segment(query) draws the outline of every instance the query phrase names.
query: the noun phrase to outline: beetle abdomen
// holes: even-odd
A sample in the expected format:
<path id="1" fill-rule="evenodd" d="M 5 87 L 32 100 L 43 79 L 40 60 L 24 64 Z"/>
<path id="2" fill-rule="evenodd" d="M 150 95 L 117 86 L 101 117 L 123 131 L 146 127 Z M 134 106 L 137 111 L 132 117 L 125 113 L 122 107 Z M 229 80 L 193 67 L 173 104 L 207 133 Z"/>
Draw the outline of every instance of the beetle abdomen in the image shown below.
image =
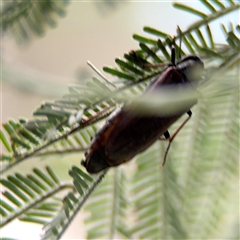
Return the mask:
<path id="1" fill-rule="evenodd" d="M 151 145 L 164 134 L 170 125 L 178 119 L 182 115 L 178 115 L 169 117 L 154 117 L 156 116 L 148 117 L 140 117 L 130 112 L 123 111 L 118 114 L 122 117 L 115 116 L 122 120 L 116 123 L 114 129 L 111 133 L 105 146 L 105 153 L 107 157 L 107 163 L 111 166 L 115 166 L 127 161 L 133 158 L 137 154 L 143 151 Z"/>

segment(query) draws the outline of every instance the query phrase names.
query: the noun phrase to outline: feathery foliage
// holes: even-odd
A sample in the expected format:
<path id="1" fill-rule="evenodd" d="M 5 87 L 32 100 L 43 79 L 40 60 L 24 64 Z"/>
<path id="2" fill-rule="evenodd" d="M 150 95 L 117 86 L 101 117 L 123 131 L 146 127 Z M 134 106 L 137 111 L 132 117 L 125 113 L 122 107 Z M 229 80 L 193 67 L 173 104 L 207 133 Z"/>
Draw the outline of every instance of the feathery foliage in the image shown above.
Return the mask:
<path id="1" fill-rule="evenodd" d="M 2 1 L 1 18 L 1 28 L 3 32 L 10 30 L 16 40 L 21 43 L 25 40 L 29 40 L 32 36 L 32 35 L 41 36 L 45 33 L 46 27 L 54 28 L 57 24 L 56 19 L 58 17 L 64 17 L 66 13 L 66 8 L 70 2 L 67 0 L 62 0 L 58 1 L 50 0 L 37 1 L 31 0 L 19 0 L 15 1 Z"/>
<path id="2" fill-rule="evenodd" d="M 156 239 L 219 238 L 225 235 L 229 238 L 239 238 L 236 229 L 224 230 L 232 227 L 226 217 L 228 212 L 235 213 L 228 203 L 236 204 L 238 183 L 239 131 L 239 71 L 240 55 L 239 26 L 221 24 L 227 44 L 217 45 L 212 33 L 211 22 L 235 10 L 239 10 L 239 3 L 232 1 L 225 2 L 215 1 L 200 1 L 208 9 L 209 15 L 179 3 L 173 5 L 201 18 L 184 31 L 179 29 L 174 41 L 182 39 L 182 47 L 176 45 L 177 56 L 191 53 L 200 55 L 205 63 L 204 81 L 198 89 L 202 94 L 196 106 L 192 109 L 194 114 L 191 120 L 178 135 L 171 148 L 166 166 L 162 169 L 158 169 L 166 147 L 165 142 L 157 142 L 145 152 L 135 157 L 135 161 L 122 167 L 110 170 L 104 181 L 96 188 L 106 172 L 92 177 L 76 166 L 68 171 L 74 183 L 61 184 L 49 166 L 46 172 L 36 168 L 30 176 L 20 174 L 10 175 L 0 183 L 7 189 L 3 194 L 5 199 L 1 201 L 0 213 L 3 217 L 3 223 L 7 223 L 16 218 L 31 222 L 44 223 L 43 239 L 59 239 L 83 204 L 87 201 L 85 210 L 89 215 L 86 220 L 89 239 L 98 237 L 110 239 L 117 238 L 149 238 Z M 140 49 L 116 59 L 117 68 L 106 67 L 102 70 L 115 76 L 117 80 L 109 84 L 102 78 L 94 78 L 82 86 L 71 86 L 68 93 L 60 99 L 42 104 L 34 113 L 35 120 L 9 120 L 0 132 L 1 141 L 7 151 L 1 156 L 3 173 L 24 161 L 36 155 L 45 155 L 83 151 L 87 149 L 93 136 L 98 129 L 98 122 L 105 118 L 119 105 L 141 94 L 149 82 L 153 80 L 162 72 L 163 68 L 141 68 L 144 64 L 169 63 L 171 56 L 169 49 L 173 39 L 169 34 L 149 27 L 144 27 L 145 32 L 151 34 L 151 38 L 134 34 L 133 38 L 139 42 Z M 55 194 L 69 187 L 71 191 L 61 198 Z M 183 120 L 184 116 L 170 128 L 173 133 Z M 234 224 L 238 225 L 237 213 L 231 220 Z M 93 191 L 93 197 L 88 198 Z"/>
<path id="3" fill-rule="evenodd" d="M 1 203 L 1 213 L 2 217 L 1 226 L 2 227 L 14 219 L 18 218 L 23 221 L 33 222 L 38 223 L 45 224 L 48 218 L 52 218 L 54 216 L 54 212 L 57 212 L 61 206 L 61 198 L 54 196 L 59 192 L 69 188 L 73 190 L 73 186 L 71 184 L 67 184 L 61 183 L 58 178 L 50 167 L 46 167 L 46 171 L 44 173 L 42 170 L 35 168 L 32 173 L 26 176 L 20 173 L 17 173 L 13 175 L 9 175 L 6 179 L 1 179 L 0 181 L 2 185 L 5 190 L 2 194 Z"/>
<path id="4" fill-rule="evenodd" d="M 127 223 L 127 218 L 129 217 L 126 190 L 126 177 L 123 171 L 119 169 L 115 169 L 112 171 L 110 171 L 99 188 L 97 188 L 93 195 L 89 200 L 87 206 L 84 210 L 91 212 L 91 215 L 86 218 L 87 227 L 88 229 L 87 234 L 87 238 L 90 239 L 102 238 L 113 239 L 117 237 L 122 238 L 129 239 L 131 235 Z"/>
<path id="5" fill-rule="evenodd" d="M 91 177 L 78 168 L 74 166 L 70 169 L 69 174 L 73 179 L 73 185 L 76 190 L 69 192 L 63 200 L 62 208 L 60 209 L 52 220 L 52 221 L 45 225 L 43 229 L 43 234 L 42 239 L 58 239 L 60 238 L 75 216 L 79 211 L 84 203 L 100 182 L 105 175 L 106 172 L 99 174 L 95 179 Z"/>

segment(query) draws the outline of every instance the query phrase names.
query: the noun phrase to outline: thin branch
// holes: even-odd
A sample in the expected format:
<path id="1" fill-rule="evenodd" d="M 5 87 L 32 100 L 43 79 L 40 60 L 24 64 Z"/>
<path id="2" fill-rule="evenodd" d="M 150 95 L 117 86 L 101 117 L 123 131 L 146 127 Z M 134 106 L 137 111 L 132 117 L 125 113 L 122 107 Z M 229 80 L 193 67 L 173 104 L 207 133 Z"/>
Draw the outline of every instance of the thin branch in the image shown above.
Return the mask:
<path id="1" fill-rule="evenodd" d="M 39 199 L 35 201 L 31 204 L 17 213 L 16 212 L 10 217 L 5 220 L 7 221 L 2 221 L 0 225 L 2 227 L 4 226 L 16 218 L 20 216 L 38 204 L 43 201 L 47 199 L 55 194 L 60 191 L 66 189 L 73 189 L 71 190 L 75 191 L 75 189 L 73 185 L 69 183 L 65 184 L 62 184 L 45 195 L 40 197 Z"/>

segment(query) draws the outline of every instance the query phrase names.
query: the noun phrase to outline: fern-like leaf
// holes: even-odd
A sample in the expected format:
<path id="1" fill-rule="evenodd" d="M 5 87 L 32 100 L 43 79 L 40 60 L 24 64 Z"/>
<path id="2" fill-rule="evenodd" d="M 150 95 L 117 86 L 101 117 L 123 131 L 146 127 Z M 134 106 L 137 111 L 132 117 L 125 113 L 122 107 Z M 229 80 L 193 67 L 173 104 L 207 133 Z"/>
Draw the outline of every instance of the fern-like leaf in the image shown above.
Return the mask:
<path id="1" fill-rule="evenodd" d="M 129 227 L 127 224 L 127 209 L 128 203 L 126 199 L 126 195 L 125 188 L 126 178 L 124 173 L 121 168 L 112 170 L 105 179 L 100 188 L 97 189 L 87 203 L 85 209 L 91 215 L 84 220 L 88 226 L 88 239 L 92 239 L 97 238 L 107 239 L 122 238 L 129 239 L 131 235 L 130 234 Z"/>
<path id="2" fill-rule="evenodd" d="M 39 154 L 58 153 L 73 151 L 85 151 L 90 142 L 90 138 L 96 133 L 96 126 L 88 126 L 99 120 L 104 116 L 105 117 L 113 110 L 110 108 L 116 104 L 111 100 L 103 101 L 98 104 L 97 103 L 102 97 L 97 92 L 104 87 L 104 91 L 106 94 L 106 87 L 98 81 L 100 80 L 93 79 L 92 91 L 91 88 L 72 87 L 69 89 L 70 94 L 63 96 L 63 99 L 56 100 L 54 103 L 45 103 L 33 113 L 35 116 L 42 117 L 39 119 L 30 121 L 22 119 L 19 121 L 10 120 L 2 126 L 5 129 L 0 131 L 1 135 L 1 139 L 10 154 L 5 154 L 0 157 L 6 162 L 6 167 L 1 169 L 4 171 L 14 166 L 30 156 L 39 152 Z M 92 99 L 91 101 L 86 103 L 85 99 Z M 88 106 L 92 106 L 95 101 L 95 105 L 92 109 Z M 79 132 L 80 129 L 84 129 L 83 131 Z M 9 134 L 9 138 L 5 137 Z"/>
<path id="3" fill-rule="evenodd" d="M 63 17 L 66 13 L 66 9 L 65 9 L 69 2 L 68 0 L 57 1 L 47 0 L 42 1 L 24 0 L 18 1 L 3 1 L 2 3 L 3 5 L 1 11 L 1 28 L 4 32 L 8 30 L 12 32 L 15 39 L 19 42 L 30 39 L 32 35 L 42 36 L 44 34 L 46 26 L 52 27 L 56 27 L 56 17 Z"/>
<path id="4" fill-rule="evenodd" d="M 235 73 L 235 69 L 231 69 L 227 75 L 222 76 L 218 75 L 211 79 L 212 84 L 202 88 L 202 92 L 206 94 L 204 98 L 199 100 L 198 104 L 192 109 L 193 113 L 193 117 L 187 125 L 181 131 L 172 144 L 166 165 L 163 169 L 159 168 L 166 146 L 164 143 L 156 143 L 152 147 L 142 154 L 136 157 L 137 168 L 133 180 L 133 196 L 136 215 L 136 219 L 135 224 L 132 230 L 135 236 L 141 239 L 147 238 L 150 236 L 156 239 L 176 239 L 180 238 L 185 239 L 204 238 L 220 238 L 226 233 L 225 229 L 220 230 L 217 227 L 225 224 L 225 217 L 230 209 L 226 203 L 234 201 L 232 189 L 237 189 L 238 167 L 238 157 L 239 151 L 238 147 L 239 127 L 239 102 L 238 100 L 239 88 L 238 80 Z M 218 85 L 221 81 L 233 86 L 220 90 Z M 183 120 L 180 119 L 169 131 L 174 132 Z M 209 91 L 209 87 L 219 90 L 216 93 Z M 196 231 L 201 225 L 201 231 Z M 226 77 L 229 81 L 226 83 Z"/>
<path id="5" fill-rule="evenodd" d="M 64 198 L 62 207 L 59 211 L 55 216 L 52 221 L 45 225 L 43 229 L 43 234 L 41 239 L 59 239 L 70 224 L 83 205 L 90 195 L 95 189 L 97 185 L 101 182 L 102 178 L 105 176 L 106 172 L 101 173 L 93 178 L 78 168 L 74 166 L 69 172 L 70 175 L 73 179 L 73 183 L 75 187 L 75 190 L 68 193 L 66 197 Z"/>
<path id="6" fill-rule="evenodd" d="M 179 29 L 174 39 L 167 33 L 148 27 L 144 28 L 152 37 L 133 35 L 139 43 L 140 49 L 126 54 L 121 58 L 116 59 L 117 68 L 105 67 L 104 70 L 117 77 L 117 81 L 110 84 L 94 78 L 84 86 L 74 86 L 69 88 L 69 93 L 62 98 L 52 102 L 45 103 L 34 112 L 36 119 L 30 121 L 22 119 L 18 121 L 11 120 L 4 124 L 0 134 L 0 138 L 8 153 L 1 156 L 8 169 L 33 155 L 85 150 L 90 145 L 90 136 L 95 134 L 98 128 L 96 123 L 109 115 L 116 106 L 142 93 L 149 82 L 155 79 L 162 71 L 164 67 L 156 68 L 143 68 L 144 65 L 160 63 L 167 64 L 171 59 L 170 46 L 175 41 L 177 56 L 191 53 L 200 55 L 205 63 L 205 79 L 199 87 L 202 94 L 197 105 L 193 109 L 194 116 L 172 144 L 165 169 L 158 170 L 165 148 L 165 143 L 156 143 L 144 153 L 136 157 L 136 171 L 128 179 L 121 168 L 111 170 L 109 177 L 96 191 L 86 210 L 92 215 L 86 220 L 89 238 L 101 236 L 105 238 L 123 237 L 128 238 L 173 238 L 220 237 L 224 234 L 218 227 L 225 224 L 226 203 L 233 201 L 231 188 L 237 181 L 239 117 L 239 103 L 238 99 L 239 87 L 237 70 L 239 66 L 239 25 L 235 27 L 230 22 L 229 27 L 222 25 L 228 45 L 217 45 L 212 33 L 211 22 L 231 12 L 239 9 L 239 3 L 233 1 L 223 2 L 215 1 L 202 1 L 211 14 L 207 14 L 177 3 L 175 6 L 198 15 L 202 18 L 184 31 Z M 74 167 L 68 172 L 73 179 L 72 190 L 64 199 L 63 204 L 59 204 L 53 212 L 58 214 L 45 226 L 43 239 L 59 239 L 76 214 L 106 173 L 91 177 L 77 167 Z M 15 175 L 1 183 L 9 189 L 4 193 L 7 200 L 3 202 L 0 212 L 5 219 L 14 214 L 31 200 L 39 188 L 44 192 L 48 188 L 53 189 L 58 183 L 51 170 L 47 174 L 35 170 L 31 180 L 38 188 L 32 186 L 24 187 L 24 177 Z M 58 199 L 52 204 L 29 210 L 25 209 L 23 220 L 42 223 L 53 217 L 47 210 L 53 208 Z M 169 131 L 174 132 L 181 123 L 181 118 Z M 183 50 L 178 47 L 176 40 L 182 38 Z M 127 211 L 132 213 L 130 221 Z M 45 209 L 41 214 L 40 208 Z M 17 178 L 21 179 L 20 184 Z"/>
<path id="7" fill-rule="evenodd" d="M 223 58 L 224 53 L 219 53 L 219 48 L 215 45 L 210 23 L 215 20 L 234 11 L 239 10 L 240 6 L 237 2 L 222 4 L 215 3 L 219 9 L 215 9 L 212 4 L 206 1 L 201 2 L 212 12 L 211 17 L 205 14 L 196 9 L 191 8 L 181 3 L 175 3 L 174 6 L 185 11 L 199 15 L 203 19 L 190 26 L 187 30 L 183 31 L 180 30 L 174 40 L 181 39 L 183 43 L 182 49 L 187 49 L 188 53 L 210 56 L 219 58 Z M 133 72 L 138 72 L 142 66 L 150 64 L 155 64 L 161 62 L 166 62 L 165 59 L 156 55 L 157 52 L 161 52 L 165 58 L 167 58 L 170 62 L 170 56 L 167 47 L 170 46 L 173 40 L 169 34 L 150 27 L 145 27 L 144 31 L 157 37 L 156 39 L 144 37 L 139 35 L 133 35 L 134 39 L 140 42 L 140 46 L 141 50 L 136 51 L 137 58 L 132 57 L 131 54 L 124 56 L 126 60 L 116 61 L 116 62 L 121 70 L 105 67 L 104 66 L 103 70 L 117 77 L 119 77 L 129 81 L 138 81 L 142 78 L 134 78 Z M 143 76 L 145 78 L 152 77 L 160 74 L 161 71 L 149 68 Z M 228 41 L 232 44 L 235 49 L 239 48 L 238 40 L 240 39 L 233 33 Z M 181 50 L 181 54 L 179 53 L 180 49 L 176 46 L 177 57 L 178 56 L 187 54 Z M 139 59 L 143 58 L 144 62 L 139 65 Z M 121 68 L 124 66 L 132 66 L 127 68 Z M 145 59 L 151 59 L 148 61 Z M 229 37 L 229 33 L 227 33 Z"/>
<path id="8" fill-rule="evenodd" d="M 73 185 L 66 183 L 64 184 L 60 182 L 56 175 L 50 167 L 46 167 L 46 171 L 44 173 L 42 170 L 35 168 L 32 173 L 26 176 L 19 173 L 12 175 L 7 176 L 7 179 L 1 179 L 0 182 L 3 187 L 4 191 L 2 192 L 1 203 L 1 213 L 2 217 L 1 226 L 2 227 L 10 222 L 16 218 L 25 221 L 39 223 L 46 223 L 49 218 L 53 218 L 55 212 L 61 207 L 61 203 L 60 198 L 56 197 L 56 194 L 66 189 L 73 189 Z"/>
<path id="9" fill-rule="evenodd" d="M 182 238 L 186 238 L 187 234 L 185 229 L 183 227 L 178 213 L 180 210 L 179 202 L 184 197 L 178 188 L 177 179 L 177 174 L 173 167 L 175 164 L 171 157 L 168 158 L 167 166 L 160 170 L 161 159 L 164 154 L 164 148 L 162 144 L 156 143 L 148 150 L 136 158 L 137 167 L 136 172 L 133 177 L 133 190 L 134 212 L 136 212 L 136 219 L 131 232 L 140 239 L 145 239 L 150 236 L 154 239 L 169 239 L 167 238 L 175 239 L 180 237 Z"/>

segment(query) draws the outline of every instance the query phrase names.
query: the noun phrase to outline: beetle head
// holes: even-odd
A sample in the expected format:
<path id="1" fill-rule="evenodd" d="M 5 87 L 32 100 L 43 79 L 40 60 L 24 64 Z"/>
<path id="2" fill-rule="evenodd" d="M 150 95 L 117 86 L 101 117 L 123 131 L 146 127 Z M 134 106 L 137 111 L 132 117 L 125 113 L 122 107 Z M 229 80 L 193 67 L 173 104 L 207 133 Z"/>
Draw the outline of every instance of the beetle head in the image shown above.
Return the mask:
<path id="1" fill-rule="evenodd" d="M 83 165 L 89 173 L 97 173 L 109 167 L 105 160 L 102 156 L 100 152 L 100 151 L 96 150 L 98 151 L 93 151 L 88 154 L 86 154 L 86 158 L 85 162 L 84 160 L 81 161 L 81 165 Z"/>
<path id="2" fill-rule="evenodd" d="M 200 58 L 198 56 L 194 55 L 188 55 L 181 59 L 176 65 L 177 69 L 183 73 L 188 81 L 193 82 L 198 81 L 201 77 L 202 73 L 204 69 L 204 65 Z"/>

